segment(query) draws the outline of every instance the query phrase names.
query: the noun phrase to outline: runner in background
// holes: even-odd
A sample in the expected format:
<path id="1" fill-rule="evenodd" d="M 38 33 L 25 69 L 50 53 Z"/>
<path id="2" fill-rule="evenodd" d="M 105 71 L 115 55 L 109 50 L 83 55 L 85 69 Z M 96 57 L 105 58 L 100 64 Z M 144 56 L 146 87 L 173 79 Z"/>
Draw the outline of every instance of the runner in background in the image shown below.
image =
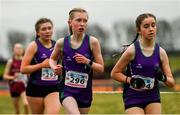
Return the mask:
<path id="1" fill-rule="evenodd" d="M 26 93 L 29 104 L 33 114 L 44 114 L 42 113 L 49 114 L 59 114 L 59 111 L 61 106 L 59 100 L 59 80 L 57 75 L 55 75 L 53 71 L 49 66 L 48 58 L 49 58 L 54 48 L 55 42 L 52 38 L 53 32 L 53 24 L 51 20 L 46 18 L 41 18 L 36 22 L 35 26 L 36 34 L 37 34 L 36 39 L 29 44 L 25 52 L 25 54 L 23 58 L 21 66 L 21 70 L 23 73 L 30 74 L 29 79 L 29 81 L 26 89 Z"/>
<path id="2" fill-rule="evenodd" d="M 9 80 L 8 81 L 10 92 L 10 94 L 12 98 L 14 107 L 15 108 L 15 112 L 16 114 L 20 114 L 20 98 L 22 98 L 22 102 L 24 107 L 24 114 L 28 114 L 29 113 L 28 108 L 28 102 L 26 98 L 25 91 L 25 87 L 27 83 L 27 75 L 20 72 L 20 68 L 22 59 L 24 52 L 24 50 L 22 44 L 18 43 L 16 43 L 13 48 L 13 57 L 10 59 L 8 61 L 6 65 L 4 74 L 3 76 L 5 80 Z"/>

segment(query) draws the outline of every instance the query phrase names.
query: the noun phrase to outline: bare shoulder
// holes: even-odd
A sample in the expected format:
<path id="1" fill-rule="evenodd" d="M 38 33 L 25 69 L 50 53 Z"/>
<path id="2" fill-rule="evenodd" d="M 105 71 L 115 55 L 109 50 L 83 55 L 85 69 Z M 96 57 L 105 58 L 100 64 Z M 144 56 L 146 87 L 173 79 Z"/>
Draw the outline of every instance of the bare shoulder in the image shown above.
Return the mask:
<path id="1" fill-rule="evenodd" d="M 167 58 L 167 54 L 165 50 L 165 48 L 164 50 L 161 46 L 160 49 L 160 57 L 161 61 L 165 59 L 163 58 Z"/>
<path id="2" fill-rule="evenodd" d="M 127 46 L 127 50 L 124 52 L 126 52 L 131 55 L 134 55 L 135 53 L 135 49 L 134 44 L 131 44 L 128 48 Z"/>
<path id="3" fill-rule="evenodd" d="M 89 39 L 90 43 L 90 46 L 91 50 L 100 48 L 100 44 L 97 38 L 93 36 L 90 36 L 90 41 Z"/>
<path id="4" fill-rule="evenodd" d="M 160 48 L 160 54 L 162 55 L 166 54 L 165 48 L 164 50 L 161 46 Z"/>
<path id="5" fill-rule="evenodd" d="M 97 38 L 93 36 L 90 36 L 90 42 L 93 43 L 98 43 L 99 42 Z"/>
<path id="6" fill-rule="evenodd" d="M 26 52 L 30 53 L 29 52 L 33 53 L 37 51 L 37 45 L 35 41 L 31 41 L 33 42 L 30 42 L 26 49 Z"/>
<path id="7" fill-rule="evenodd" d="M 7 63 L 10 64 L 12 64 L 13 60 L 11 57 L 10 59 L 8 59 Z"/>
<path id="8" fill-rule="evenodd" d="M 123 56 L 128 57 L 129 57 L 131 61 L 132 59 L 133 61 L 135 54 L 135 49 L 134 44 L 132 44 L 128 47 L 127 47 L 126 51 L 123 53 L 122 57 L 125 57 Z"/>
<path id="9" fill-rule="evenodd" d="M 30 42 L 27 48 L 32 48 L 37 47 L 37 45 L 35 41 L 31 41 L 33 42 Z"/>
<path id="10" fill-rule="evenodd" d="M 59 38 L 56 42 L 57 45 L 62 46 L 64 42 L 64 38 Z"/>

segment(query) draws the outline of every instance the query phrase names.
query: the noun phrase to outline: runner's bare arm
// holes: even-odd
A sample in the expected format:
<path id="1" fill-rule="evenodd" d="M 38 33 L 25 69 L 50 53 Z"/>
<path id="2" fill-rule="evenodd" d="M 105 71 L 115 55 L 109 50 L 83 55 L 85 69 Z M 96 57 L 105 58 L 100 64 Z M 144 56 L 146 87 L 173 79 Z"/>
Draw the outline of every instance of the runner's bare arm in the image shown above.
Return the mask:
<path id="1" fill-rule="evenodd" d="M 133 60 L 134 56 L 135 48 L 134 50 L 134 45 L 132 45 L 134 44 L 130 45 L 127 49 L 122 55 L 116 64 L 111 72 L 111 77 L 116 80 L 120 82 L 126 82 L 130 84 L 130 80 L 131 78 L 123 74 L 124 71 L 130 61 Z"/>
<path id="2" fill-rule="evenodd" d="M 51 55 L 49 60 L 49 64 L 52 69 L 56 67 L 55 66 L 57 65 L 58 58 L 59 60 L 61 58 L 62 60 L 61 56 L 62 58 L 62 52 L 63 48 L 62 50 L 63 46 L 64 38 L 59 38 L 61 39 L 58 39 L 56 43 L 53 51 Z"/>
<path id="3" fill-rule="evenodd" d="M 34 41 L 30 43 L 27 48 L 23 57 L 21 65 L 21 72 L 27 74 L 31 73 L 41 68 L 42 68 L 42 67 L 41 63 L 36 64 L 32 65 L 31 66 L 31 62 L 37 50 L 37 46 L 35 42 L 36 41 Z"/>
<path id="4" fill-rule="evenodd" d="M 92 48 L 92 52 L 94 57 L 94 62 L 92 63 L 92 67 L 95 71 L 102 72 L 104 71 L 104 62 L 102 57 L 100 44 L 98 40 L 97 39 L 97 38 L 91 36 L 90 43 L 91 44 L 90 47 Z"/>
<path id="5" fill-rule="evenodd" d="M 172 74 L 169 64 L 169 60 L 166 52 L 163 48 L 160 48 L 160 55 L 162 66 L 162 70 L 165 75 L 166 75 L 167 79 L 168 80 L 164 83 L 169 87 L 174 87 L 175 83 L 175 81 Z"/>
<path id="6" fill-rule="evenodd" d="M 15 78 L 11 75 L 9 75 L 11 66 L 12 64 L 12 59 L 9 59 L 6 65 L 3 77 L 4 80 L 13 80 Z"/>

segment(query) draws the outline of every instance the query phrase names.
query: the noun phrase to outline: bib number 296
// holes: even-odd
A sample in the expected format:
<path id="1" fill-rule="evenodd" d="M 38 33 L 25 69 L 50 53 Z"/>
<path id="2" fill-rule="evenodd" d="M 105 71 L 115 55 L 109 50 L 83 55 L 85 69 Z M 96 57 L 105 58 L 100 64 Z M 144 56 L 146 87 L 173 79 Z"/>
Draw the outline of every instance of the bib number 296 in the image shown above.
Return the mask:
<path id="1" fill-rule="evenodd" d="M 72 87 L 82 88 L 86 88 L 88 79 L 88 74 L 84 73 L 77 72 L 73 71 L 69 71 L 66 73 L 65 80 L 65 85 Z"/>

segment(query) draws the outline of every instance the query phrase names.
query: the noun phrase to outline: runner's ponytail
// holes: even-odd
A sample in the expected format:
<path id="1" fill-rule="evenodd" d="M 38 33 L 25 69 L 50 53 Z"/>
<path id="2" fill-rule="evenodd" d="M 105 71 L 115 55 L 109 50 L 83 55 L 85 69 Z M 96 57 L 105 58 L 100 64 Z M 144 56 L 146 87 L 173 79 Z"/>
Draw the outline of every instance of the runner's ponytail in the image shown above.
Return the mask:
<path id="1" fill-rule="evenodd" d="M 138 40 L 139 33 L 137 33 L 135 38 L 134 39 L 131 43 L 127 45 L 123 45 L 122 47 L 121 54 L 123 54 L 130 45 L 136 42 L 137 38 Z"/>

